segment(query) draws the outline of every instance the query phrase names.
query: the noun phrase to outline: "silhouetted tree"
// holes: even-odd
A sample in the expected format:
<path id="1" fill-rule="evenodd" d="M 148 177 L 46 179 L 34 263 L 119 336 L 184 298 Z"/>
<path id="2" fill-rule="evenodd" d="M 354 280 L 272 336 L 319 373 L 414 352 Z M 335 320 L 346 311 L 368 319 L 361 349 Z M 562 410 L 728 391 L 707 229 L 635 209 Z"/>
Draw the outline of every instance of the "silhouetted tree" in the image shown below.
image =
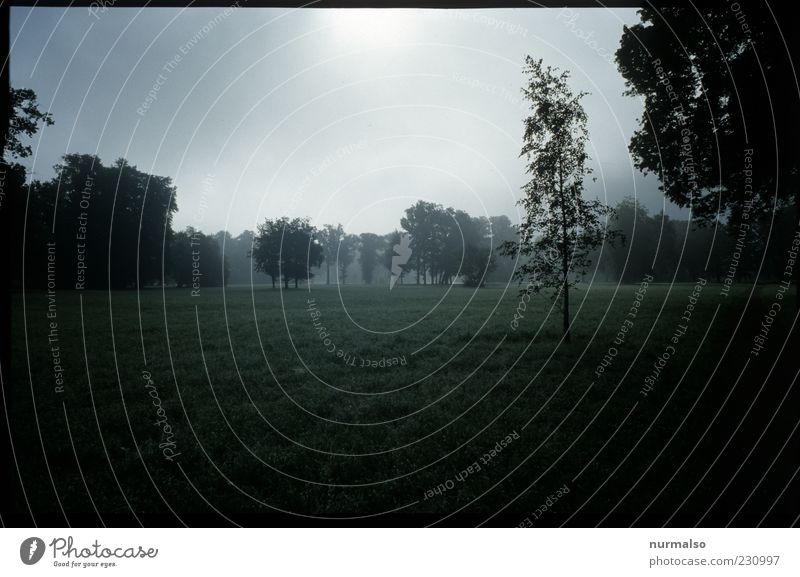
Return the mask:
<path id="1" fill-rule="evenodd" d="M 256 264 L 256 270 L 267 274 L 272 278 L 273 288 L 278 280 L 282 280 L 286 289 L 292 279 L 297 289 L 300 280 L 310 280 L 314 276 L 311 269 L 320 265 L 323 259 L 323 250 L 315 237 L 316 232 L 307 219 L 282 217 L 274 220 L 267 219 L 263 224 L 259 225 L 254 248 L 251 255 Z"/>
<path id="2" fill-rule="evenodd" d="M 633 197 L 627 197 L 615 206 L 615 214 L 610 221 L 614 227 L 621 232 L 625 240 L 618 248 L 607 245 L 602 247 L 602 259 L 611 277 L 626 283 L 640 282 L 644 275 L 652 272 L 657 249 L 662 253 L 672 249 L 658 243 L 659 230 L 656 223 L 645 208 L 640 205 Z"/>
<path id="3" fill-rule="evenodd" d="M 335 267 L 336 255 L 341 240 L 344 235 L 344 231 L 341 224 L 333 225 L 329 224 L 325 224 L 318 234 L 319 241 L 323 251 L 323 256 L 326 268 L 326 284 L 331 285 L 331 266 Z"/>
<path id="4" fill-rule="evenodd" d="M 32 152 L 30 145 L 22 142 L 21 137 L 33 137 L 38 130 L 41 124 L 52 126 L 54 122 L 50 113 L 39 111 L 37 97 L 33 90 L 24 88 L 15 88 L 11 87 L 9 91 L 8 110 L 7 114 L 8 122 L 8 128 L 3 141 L 3 159 L 18 158 L 24 158 L 30 156 Z"/>
<path id="5" fill-rule="evenodd" d="M 359 262 L 361 267 L 362 279 L 365 284 L 372 284 L 373 281 L 374 271 L 379 259 L 379 254 L 385 249 L 385 242 L 384 238 L 372 233 L 362 233 L 359 238 Z"/>
<path id="6" fill-rule="evenodd" d="M 404 264 L 399 261 L 404 260 L 401 256 L 403 243 L 402 237 L 406 233 L 396 230 L 385 236 L 385 248 L 381 255 L 381 262 L 390 274 L 390 284 L 392 282 L 403 284 L 405 274 L 410 268 L 408 261 Z M 394 275 L 393 266 L 396 262 L 397 274 Z M 397 276 L 393 282 L 391 279 L 392 275 Z M 398 246 L 400 251 L 398 253 Z"/>
<path id="7" fill-rule="evenodd" d="M 221 287 L 227 284 L 230 271 L 227 259 L 223 258 L 218 241 L 214 236 L 206 235 L 192 227 L 188 227 L 185 231 L 175 232 L 170 253 L 170 271 L 178 287 L 188 287 L 195 290 L 201 287 Z"/>
<path id="8" fill-rule="evenodd" d="M 495 268 L 495 256 L 488 245 L 478 246 L 470 244 L 465 247 L 463 263 L 461 269 L 464 285 L 471 287 L 481 287 L 485 285 L 487 276 Z"/>
<path id="9" fill-rule="evenodd" d="M 435 239 L 434 234 L 434 222 L 437 211 L 441 210 L 441 206 L 421 200 L 405 211 L 406 216 L 401 219 L 401 227 L 411 235 L 412 265 L 416 272 L 416 284 L 427 284 L 427 274 L 430 268 L 430 260 L 434 250 Z"/>
<path id="10" fill-rule="evenodd" d="M 285 229 L 288 222 L 287 218 L 273 220 L 268 218 L 263 224 L 258 226 L 250 256 L 255 264 L 255 270 L 270 276 L 273 290 L 281 279 L 281 247 Z"/>
<path id="11" fill-rule="evenodd" d="M 259 278 L 255 276 L 255 263 L 250 257 L 250 252 L 253 248 L 255 234 L 251 230 L 246 230 L 234 237 L 226 231 L 218 232 L 215 237 L 230 267 L 230 272 L 228 280 L 228 284 L 259 284 Z"/>
<path id="12" fill-rule="evenodd" d="M 509 218 L 504 215 L 490 217 L 490 232 L 491 242 L 496 254 L 495 263 L 495 267 L 488 275 L 487 280 L 492 281 L 509 282 L 512 278 L 514 273 L 516 262 L 516 254 L 509 255 L 502 252 L 502 247 L 504 243 L 518 240 L 518 235 Z"/>
<path id="13" fill-rule="evenodd" d="M 348 267 L 354 262 L 356 253 L 358 246 L 358 236 L 354 235 L 344 234 L 340 240 L 336 254 L 337 272 L 337 283 L 342 285 L 346 284 L 348 273 Z"/>
<path id="14" fill-rule="evenodd" d="M 768 211 L 795 203 L 795 222 L 800 221 L 800 103 L 797 90 L 786 88 L 787 79 L 796 78 L 790 55 L 797 49 L 797 35 L 781 33 L 776 24 L 796 20 L 790 3 L 742 4 L 744 26 L 734 11 L 714 5 L 653 7 L 639 9 L 640 23 L 625 29 L 616 56 L 628 93 L 642 98 L 645 104 L 639 127 L 629 146 L 638 169 L 657 174 L 666 197 L 681 206 L 690 206 L 698 223 L 729 217 L 733 224 L 762 217 Z M 795 267 L 795 281 L 800 292 L 800 267 Z"/>
<path id="15" fill-rule="evenodd" d="M 527 157 L 530 180 L 523 188 L 525 195 L 520 202 L 526 213 L 520 228 L 520 240 L 505 243 L 505 254 L 521 253 L 531 257 L 530 261 L 522 264 L 516 271 L 520 279 L 536 278 L 536 288 L 554 288 L 562 300 L 564 340 L 570 342 L 569 292 L 590 263 L 588 259 L 591 250 L 613 235 L 601 221 L 602 217 L 613 214 L 613 209 L 602 204 L 599 200 L 587 201 L 582 196 L 584 180 L 591 171 L 587 164 L 586 144 L 588 140 L 587 118 L 580 101 L 585 93 L 573 93 L 568 84 L 569 74 L 548 67 L 528 56 L 524 71 L 528 78 L 528 84 L 523 90 L 525 98 L 530 101 L 531 115 L 525 119 L 524 144 L 521 154 Z"/>
<path id="16" fill-rule="evenodd" d="M 163 257 L 168 254 L 172 236 L 172 216 L 177 209 L 175 190 L 170 179 L 141 172 L 121 159 L 107 167 L 95 155 L 67 154 L 55 168 L 57 176 L 49 182 L 32 182 L 27 202 L 18 203 L 16 208 L 20 223 L 30 223 L 25 229 L 26 260 L 34 266 L 26 266 L 26 285 L 41 287 L 47 280 L 43 273 L 41 254 L 48 243 L 55 243 L 58 253 L 55 281 L 58 287 L 76 289 L 131 288 L 162 280 Z M 18 232 L 21 247 L 23 231 L 21 227 Z"/>
<path id="17" fill-rule="evenodd" d="M 489 227 L 488 220 L 483 217 L 472 218 L 466 211 L 449 208 L 441 212 L 439 223 L 442 229 L 443 243 L 439 249 L 442 253 L 438 256 L 439 266 L 439 284 L 451 284 L 456 276 L 468 274 L 464 272 L 469 268 L 467 261 L 467 250 L 469 246 L 476 250 L 484 245 L 489 233 Z"/>

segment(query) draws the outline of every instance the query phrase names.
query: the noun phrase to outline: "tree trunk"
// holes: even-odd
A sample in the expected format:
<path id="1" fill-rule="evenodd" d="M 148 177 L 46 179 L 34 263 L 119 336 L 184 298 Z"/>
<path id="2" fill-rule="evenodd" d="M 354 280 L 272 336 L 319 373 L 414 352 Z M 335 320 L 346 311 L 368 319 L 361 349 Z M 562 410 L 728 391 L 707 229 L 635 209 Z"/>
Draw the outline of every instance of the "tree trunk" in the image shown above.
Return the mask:
<path id="1" fill-rule="evenodd" d="M 571 343 L 570 325 L 569 304 L 569 291 L 568 274 L 565 270 L 564 276 L 563 313 L 563 321 L 564 341 L 567 343 Z"/>
<path id="2" fill-rule="evenodd" d="M 562 262 L 563 284 L 563 321 L 564 343 L 571 343 L 569 304 L 569 281 L 568 277 L 569 267 L 568 238 L 568 232 L 563 185 L 563 177 L 561 161 L 559 161 L 559 192 L 561 203 L 562 229 Z"/>
<path id="3" fill-rule="evenodd" d="M 290 279 L 286 278 L 284 280 L 284 285 L 287 290 L 289 287 L 289 280 Z"/>
<path id="4" fill-rule="evenodd" d="M 295 287 L 297 290 L 298 286 L 298 280 L 296 277 L 295 282 Z"/>
<path id="5" fill-rule="evenodd" d="M 272 288 L 275 289 L 276 287 L 276 281 L 274 276 L 271 277 L 272 283 Z"/>
<path id="6" fill-rule="evenodd" d="M 326 281 L 326 285 L 330 285 L 330 263 L 329 263 L 326 258 L 326 274 L 327 272 Z"/>

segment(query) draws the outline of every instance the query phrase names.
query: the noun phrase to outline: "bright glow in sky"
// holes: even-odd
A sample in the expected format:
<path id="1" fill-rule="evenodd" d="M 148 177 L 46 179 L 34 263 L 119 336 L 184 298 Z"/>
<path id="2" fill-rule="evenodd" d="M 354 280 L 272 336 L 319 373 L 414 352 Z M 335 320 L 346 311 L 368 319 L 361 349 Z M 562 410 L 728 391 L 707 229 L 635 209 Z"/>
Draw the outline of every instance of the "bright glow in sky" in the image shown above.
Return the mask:
<path id="1" fill-rule="evenodd" d="M 351 10 L 338 10 L 333 13 L 333 22 L 339 41 L 343 43 L 362 43 L 370 47 L 374 47 L 411 42 L 418 40 L 419 25 L 422 21 L 418 11 L 391 9 L 353 9 Z"/>
<path id="2" fill-rule="evenodd" d="M 662 209 L 663 199 L 652 176 L 645 179 L 634 169 L 626 147 L 642 110 L 637 100 L 622 95 L 624 84 L 612 60 L 625 23 L 637 22 L 634 10 L 380 10 L 112 8 L 93 15 L 85 8 L 16 8 L 12 9 L 11 85 L 34 88 L 43 107 L 52 111 L 56 124 L 41 131 L 34 143 L 35 157 L 28 160 L 36 178 L 50 178 L 56 161 L 66 152 L 97 153 L 107 165 L 122 156 L 142 170 L 172 177 L 179 190 L 175 228 L 192 225 L 207 232 L 252 230 L 268 216 L 309 216 L 315 224 L 342 222 L 349 231 L 384 233 L 398 227 L 402 211 L 419 198 L 466 210 L 474 216 L 505 214 L 518 221 L 516 201 L 526 178 L 520 152 L 525 104 L 520 97 L 526 53 L 571 72 L 574 89 L 590 91 L 584 102 L 590 120 L 591 154 L 598 179 L 586 193 L 614 203 L 634 193 L 653 213 Z"/>

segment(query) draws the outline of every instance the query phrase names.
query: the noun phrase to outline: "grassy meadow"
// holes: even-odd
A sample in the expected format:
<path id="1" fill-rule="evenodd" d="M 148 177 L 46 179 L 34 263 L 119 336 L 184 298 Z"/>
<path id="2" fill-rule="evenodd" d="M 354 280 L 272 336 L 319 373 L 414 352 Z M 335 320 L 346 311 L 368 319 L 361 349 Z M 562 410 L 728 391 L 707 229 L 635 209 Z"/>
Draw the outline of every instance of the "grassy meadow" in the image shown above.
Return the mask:
<path id="1" fill-rule="evenodd" d="M 720 452 L 745 454 L 764 430 L 762 417 L 774 415 L 786 387 L 783 361 L 773 366 L 795 314 L 794 295 L 787 295 L 759 357 L 748 355 L 755 335 L 774 298 L 775 286 L 734 286 L 727 297 L 711 282 L 702 288 L 685 320 L 694 284 L 584 285 L 572 293 L 572 344 L 562 343 L 560 310 L 544 295 L 522 300 L 517 285 L 471 289 L 460 286 L 314 286 L 279 291 L 270 287 L 187 290 L 154 288 L 139 292 L 56 292 L 54 307 L 43 291 L 12 296 L 12 384 L 6 391 L 15 454 L 26 491 L 15 499 L 21 515 L 30 507 L 63 523 L 64 515 L 91 524 L 123 522 L 155 516 L 177 525 L 211 519 L 216 523 L 312 523 L 357 517 L 367 523 L 402 518 L 413 524 L 573 525 L 708 522 L 741 506 L 740 522 L 753 510 L 762 512 L 759 493 L 775 495 L 788 477 L 775 469 L 743 504 L 739 457 L 712 461 Z M 781 418 L 776 418 L 761 442 L 789 438 Z M 62 369 L 63 389 L 55 382 L 54 351 Z M 654 380 L 654 364 L 671 350 Z M 768 460 L 745 465 L 767 470 Z M 681 324 L 687 330 L 670 342 Z M 725 419 L 713 419 L 723 405 Z"/>

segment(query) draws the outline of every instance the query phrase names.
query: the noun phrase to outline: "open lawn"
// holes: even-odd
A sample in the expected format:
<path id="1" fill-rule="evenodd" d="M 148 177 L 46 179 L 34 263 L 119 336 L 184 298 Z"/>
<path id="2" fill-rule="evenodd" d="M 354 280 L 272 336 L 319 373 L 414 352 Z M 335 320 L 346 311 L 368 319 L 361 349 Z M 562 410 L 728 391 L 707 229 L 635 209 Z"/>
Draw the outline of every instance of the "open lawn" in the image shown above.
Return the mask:
<path id="1" fill-rule="evenodd" d="M 113 523 L 159 514 L 168 522 L 311 523 L 307 517 L 369 517 L 364 522 L 401 518 L 415 524 L 444 523 L 560 525 L 750 522 L 768 510 L 760 495 L 776 496 L 792 475 L 785 453 L 798 448 L 791 434 L 794 390 L 786 397 L 797 361 L 780 354 L 796 314 L 793 294 L 787 293 L 758 357 L 749 352 L 775 297 L 776 286 L 734 287 L 727 297 L 710 282 L 698 291 L 695 285 L 586 285 L 573 293 L 572 344 L 561 343 L 560 311 L 543 295 L 521 300 L 518 287 L 381 287 L 243 288 L 187 290 L 151 288 L 140 292 L 56 292 L 54 304 L 43 291 L 13 295 L 12 386 L 6 388 L 10 427 L 26 493 L 16 496 L 18 511 L 50 512 L 54 522 Z M 768 513 L 766 524 L 784 514 L 787 503 L 779 501 Z M 756 442 L 771 449 L 747 454 Z"/>

